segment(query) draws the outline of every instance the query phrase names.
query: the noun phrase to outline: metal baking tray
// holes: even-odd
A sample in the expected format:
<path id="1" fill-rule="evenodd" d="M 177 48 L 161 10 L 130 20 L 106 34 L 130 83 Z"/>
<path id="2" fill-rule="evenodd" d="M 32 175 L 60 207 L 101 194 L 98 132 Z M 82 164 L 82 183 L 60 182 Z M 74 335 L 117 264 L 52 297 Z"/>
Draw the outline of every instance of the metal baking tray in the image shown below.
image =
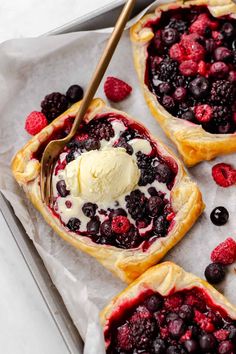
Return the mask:
<path id="1" fill-rule="evenodd" d="M 10 204 L 0 192 L 0 210 L 2 213 L 10 231 L 33 277 L 57 327 L 70 353 L 75 354 L 82 354 L 83 350 L 83 342 L 67 310 L 59 293 L 53 283 L 38 253 L 29 237 L 27 235 L 21 223 L 14 213 L 13 209 Z M 72 32 L 98 29 L 113 26 L 120 12 L 125 0 L 121 0 L 119 1 L 115 1 L 97 11 L 91 13 L 83 17 L 78 18 L 56 29 L 43 35 L 54 35 Z M 137 0 L 137 2 L 131 17 L 132 17 L 153 2 L 149 0 Z"/>

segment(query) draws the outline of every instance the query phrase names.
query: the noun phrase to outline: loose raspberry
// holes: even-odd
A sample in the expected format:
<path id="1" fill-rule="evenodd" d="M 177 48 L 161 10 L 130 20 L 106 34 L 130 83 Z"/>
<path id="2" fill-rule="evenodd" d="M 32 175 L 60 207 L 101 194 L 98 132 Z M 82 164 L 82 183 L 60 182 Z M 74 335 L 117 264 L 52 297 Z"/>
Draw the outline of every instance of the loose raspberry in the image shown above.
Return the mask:
<path id="1" fill-rule="evenodd" d="M 121 233 L 126 233 L 130 228 L 130 223 L 126 216 L 116 216 L 112 221 L 112 230 L 116 233 L 120 234 Z"/>
<path id="2" fill-rule="evenodd" d="M 196 74 L 198 70 L 198 64 L 192 60 L 187 60 L 182 62 L 179 67 L 180 72 L 185 76 L 192 76 Z"/>
<path id="3" fill-rule="evenodd" d="M 194 111 L 196 119 L 200 122 L 205 123 L 206 123 L 210 121 L 212 117 L 213 112 L 212 107 L 206 104 L 202 104 L 204 105 L 198 105 L 194 107 Z"/>
<path id="4" fill-rule="evenodd" d="M 183 303 L 183 299 L 181 295 L 179 294 L 174 294 L 165 299 L 165 307 L 169 310 L 173 311 L 178 310 Z"/>
<path id="5" fill-rule="evenodd" d="M 132 87 L 130 86 L 125 82 L 117 78 L 113 77 L 107 77 L 107 78 L 104 85 L 104 91 L 108 99 L 114 102 L 118 102 L 123 100 L 124 99 L 131 93 L 132 89 Z"/>
<path id="6" fill-rule="evenodd" d="M 221 243 L 212 251 L 211 255 L 211 259 L 214 263 L 215 262 L 227 265 L 230 264 L 232 264 L 235 260 L 236 262 L 236 243 L 232 238 L 228 238 L 223 242 Z"/>
<path id="7" fill-rule="evenodd" d="M 227 187 L 231 186 L 236 183 L 236 172 L 231 165 L 223 163 L 220 163 L 213 166 L 212 171 L 212 176 L 216 183 L 222 187 Z"/>
<path id="8" fill-rule="evenodd" d="M 46 127 L 48 123 L 46 117 L 43 113 L 35 111 L 33 111 L 27 116 L 25 124 L 25 129 L 28 133 L 32 135 L 36 135 L 38 133 L 44 128 Z"/>
<path id="9" fill-rule="evenodd" d="M 214 333 L 215 338 L 219 341 L 223 341 L 227 339 L 229 335 L 230 332 L 229 331 L 224 329 L 221 329 L 215 332 Z"/>
<path id="10" fill-rule="evenodd" d="M 208 75 L 207 76 L 208 72 L 208 66 L 202 59 L 198 64 L 198 73 L 202 76 L 207 77 Z"/>

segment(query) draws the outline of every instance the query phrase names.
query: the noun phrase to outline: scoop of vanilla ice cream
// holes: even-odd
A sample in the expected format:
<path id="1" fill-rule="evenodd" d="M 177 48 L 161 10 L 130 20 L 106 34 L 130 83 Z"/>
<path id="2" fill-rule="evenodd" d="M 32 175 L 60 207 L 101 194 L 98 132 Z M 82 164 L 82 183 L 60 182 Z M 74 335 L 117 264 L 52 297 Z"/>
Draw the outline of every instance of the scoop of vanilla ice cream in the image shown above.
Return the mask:
<path id="1" fill-rule="evenodd" d="M 135 160 L 122 148 L 107 147 L 101 150 L 94 150 L 84 153 L 68 164 L 65 169 L 65 179 L 72 195 L 79 196 L 84 199 L 92 202 L 105 201 L 110 201 L 115 199 L 121 195 L 130 192 L 137 184 L 140 176 L 140 172 Z"/>

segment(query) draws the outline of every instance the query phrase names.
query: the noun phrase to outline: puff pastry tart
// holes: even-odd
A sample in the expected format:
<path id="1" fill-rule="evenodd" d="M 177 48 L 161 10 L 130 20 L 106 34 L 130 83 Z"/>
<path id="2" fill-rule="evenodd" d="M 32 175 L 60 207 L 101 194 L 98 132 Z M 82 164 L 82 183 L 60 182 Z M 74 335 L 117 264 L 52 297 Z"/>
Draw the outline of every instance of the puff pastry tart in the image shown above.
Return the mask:
<path id="1" fill-rule="evenodd" d="M 148 14 L 131 27 L 131 38 L 133 45 L 134 61 L 147 103 L 152 113 L 169 138 L 175 143 L 186 164 L 192 166 L 203 160 L 210 160 L 218 155 L 236 152 L 236 12 L 236 4 L 231 0 L 197 0 L 193 1 L 178 1 L 158 6 L 154 13 Z"/>
<path id="2" fill-rule="evenodd" d="M 170 262 L 166 262 L 149 269 L 126 289 L 111 301 L 101 314 L 101 320 L 104 330 L 106 352 L 110 354 L 120 353 L 125 354 L 182 354 L 193 353 L 236 354 L 236 308 L 229 303 L 226 298 L 205 281 L 192 274 L 186 272 L 178 266 Z"/>
<path id="3" fill-rule="evenodd" d="M 69 143 L 61 153 L 55 166 L 52 177 L 54 202 L 51 208 L 42 203 L 39 183 L 40 159 L 43 149 L 50 139 L 67 134 L 71 126 L 80 103 L 74 105 L 33 138 L 18 152 L 13 161 L 12 168 L 15 178 L 23 188 L 34 205 L 41 213 L 47 222 L 60 236 L 71 244 L 94 257 L 123 280 L 129 282 L 133 280 L 149 267 L 159 261 L 169 249 L 175 245 L 193 225 L 203 209 L 201 194 L 195 183 L 187 176 L 180 161 L 161 143 L 151 136 L 145 127 L 124 113 L 105 106 L 102 100 L 94 99 L 85 117 L 84 122 L 74 139 Z"/>

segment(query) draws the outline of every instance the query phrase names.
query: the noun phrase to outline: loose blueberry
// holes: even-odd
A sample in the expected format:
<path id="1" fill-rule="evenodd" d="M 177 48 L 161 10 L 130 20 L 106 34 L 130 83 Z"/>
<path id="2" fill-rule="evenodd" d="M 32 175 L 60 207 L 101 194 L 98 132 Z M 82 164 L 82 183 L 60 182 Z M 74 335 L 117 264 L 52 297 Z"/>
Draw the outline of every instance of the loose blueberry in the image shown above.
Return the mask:
<path id="1" fill-rule="evenodd" d="M 85 215 L 86 216 L 90 218 L 91 218 L 95 215 L 96 211 L 96 210 L 98 207 L 97 205 L 89 202 L 88 202 L 83 205 L 82 210 Z"/>
<path id="2" fill-rule="evenodd" d="M 64 180 L 61 180 L 56 183 L 56 188 L 58 192 L 61 197 L 66 197 L 69 193 L 69 192 L 66 187 L 66 184 Z"/>
<path id="3" fill-rule="evenodd" d="M 216 284 L 220 282 L 224 279 L 225 275 L 225 269 L 223 265 L 218 263 L 212 263 L 208 265 L 205 270 L 205 276 L 209 283 L 214 284 Z"/>
<path id="4" fill-rule="evenodd" d="M 74 103 L 82 99 L 83 97 L 83 90 L 81 86 L 77 85 L 73 85 L 69 87 L 66 93 L 66 96 L 68 100 L 72 103 Z"/>
<path id="5" fill-rule="evenodd" d="M 221 206 L 214 208 L 210 215 L 210 220 L 211 218 L 212 223 L 218 226 L 221 226 L 226 224 L 229 218 L 229 214 L 226 208 Z"/>

